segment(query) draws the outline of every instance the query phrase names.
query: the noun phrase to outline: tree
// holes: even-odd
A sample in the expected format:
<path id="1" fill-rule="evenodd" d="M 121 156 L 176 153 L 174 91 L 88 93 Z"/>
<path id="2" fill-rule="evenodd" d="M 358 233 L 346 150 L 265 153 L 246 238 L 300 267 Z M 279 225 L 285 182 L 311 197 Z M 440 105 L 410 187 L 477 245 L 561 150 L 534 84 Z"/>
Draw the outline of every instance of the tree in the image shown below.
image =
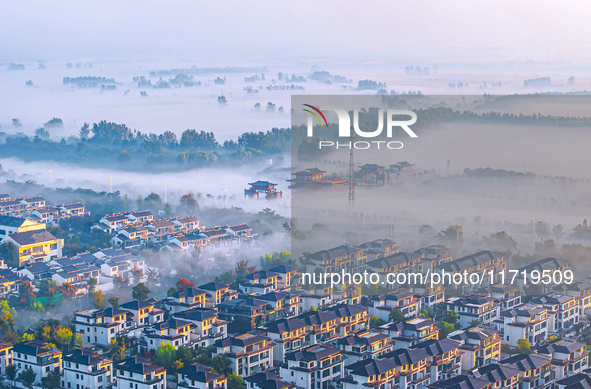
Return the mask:
<path id="1" fill-rule="evenodd" d="M 76 294 L 77 288 L 73 285 L 70 283 L 65 282 L 57 289 L 66 296 L 71 297 L 72 297 Z"/>
<path id="2" fill-rule="evenodd" d="M 389 315 L 388 321 L 391 322 L 398 322 L 406 320 L 406 317 L 402 311 L 398 309 L 392 309 Z"/>
<path id="3" fill-rule="evenodd" d="M 27 281 L 22 283 L 19 287 L 19 296 L 24 303 L 23 306 L 29 306 L 31 302 L 32 302 L 36 299 L 36 295 L 33 291 L 33 287 L 30 282 Z"/>
<path id="4" fill-rule="evenodd" d="M 232 372 L 227 378 L 227 385 L 228 389 L 238 389 L 242 388 L 243 384 L 243 380 L 236 372 Z"/>
<path id="5" fill-rule="evenodd" d="M 176 357 L 176 350 L 174 346 L 169 342 L 164 342 L 155 352 L 153 358 L 154 363 L 160 366 L 164 367 L 169 371 L 172 367 L 173 363 L 177 360 Z"/>
<path id="6" fill-rule="evenodd" d="M 73 334 L 71 329 L 69 328 L 60 326 L 56 330 L 54 335 L 54 339 L 60 344 L 63 351 L 64 345 L 68 345 L 72 342 L 73 338 Z"/>
<path id="7" fill-rule="evenodd" d="M 95 292 L 95 290 L 97 283 L 98 282 L 96 278 L 92 277 L 90 278 L 89 278 L 87 282 L 88 286 L 88 292 L 91 294 Z"/>
<path id="8" fill-rule="evenodd" d="M 35 381 L 36 375 L 36 374 L 33 370 L 29 368 L 24 370 L 18 374 L 18 378 L 22 381 L 25 386 L 29 388 L 32 388 Z"/>
<path id="9" fill-rule="evenodd" d="M 119 300 L 122 299 L 119 297 L 112 297 L 108 299 L 108 301 L 112 307 L 117 309 L 120 308 Z"/>
<path id="10" fill-rule="evenodd" d="M 106 348 L 107 355 L 112 358 L 114 362 L 119 361 L 125 358 L 126 356 L 127 344 L 126 337 L 120 336 L 115 339 L 111 339 L 109 344 Z"/>
<path id="11" fill-rule="evenodd" d="M 143 284 L 145 283 L 138 283 L 132 290 L 132 299 L 142 301 L 147 299 L 149 294 L 150 294 L 150 290 Z"/>
<path id="12" fill-rule="evenodd" d="M 441 321 L 437 323 L 438 328 L 440 328 L 439 337 L 439 339 L 445 339 L 451 333 L 455 331 L 455 327 L 454 324 L 443 321 Z"/>
<path id="13" fill-rule="evenodd" d="M 173 294 L 177 292 L 177 289 L 174 287 L 172 287 L 168 289 L 167 293 L 167 297 L 169 297 L 173 296 Z"/>
<path id="14" fill-rule="evenodd" d="M 4 258 L 7 266 L 14 267 L 18 267 L 19 263 L 18 249 L 14 243 L 9 241 L 4 243 L 0 244 L 0 257 Z"/>
<path id="15" fill-rule="evenodd" d="M 183 291 L 189 288 L 194 288 L 195 286 L 193 282 L 191 281 L 189 281 L 184 278 L 179 278 L 179 279 L 175 285 L 176 289 L 176 291 Z"/>
<path id="16" fill-rule="evenodd" d="M 85 122 L 83 126 L 81 128 L 79 133 L 79 137 L 82 139 L 88 139 L 88 137 L 90 133 L 90 127 L 89 123 Z"/>
<path id="17" fill-rule="evenodd" d="M 217 355 L 212 359 L 211 366 L 214 371 L 218 374 L 228 374 L 230 371 L 230 367 L 232 363 L 230 359 L 222 355 Z"/>
<path id="18" fill-rule="evenodd" d="M 120 162 L 127 162 L 131 160 L 131 155 L 125 150 L 123 150 L 119 156 L 118 158 Z"/>
<path id="19" fill-rule="evenodd" d="M 93 305 L 96 309 L 100 309 L 105 308 L 104 299 L 105 296 L 103 292 L 99 290 L 93 293 L 92 294 L 92 303 Z"/>
<path id="20" fill-rule="evenodd" d="M 6 366 L 5 372 L 7 377 L 13 384 L 14 387 L 14 381 L 16 380 L 18 368 L 17 367 L 14 363 L 10 364 L 11 365 Z"/>
<path id="21" fill-rule="evenodd" d="M 42 384 L 43 388 L 50 389 L 59 389 L 61 386 L 60 374 L 56 371 L 54 370 L 49 372 L 47 376 L 42 378 Z"/>
<path id="22" fill-rule="evenodd" d="M 457 314 L 453 311 L 449 310 L 445 313 L 444 317 L 444 321 L 445 321 L 452 324 L 456 324 L 457 320 Z"/>
<path id="23" fill-rule="evenodd" d="M 370 319 L 370 328 L 377 328 L 385 324 L 386 324 L 386 322 L 378 317 L 376 316 L 371 316 Z"/>
<path id="24" fill-rule="evenodd" d="M 530 343 L 527 339 L 521 338 L 517 341 L 516 346 L 516 348 L 519 353 L 522 353 L 529 354 L 531 350 L 531 347 Z"/>
<path id="25" fill-rule="evenodd" d="M 182 196 L 180 200 L 180 204 L 177 209 L 177 213 L 185 215 L 191 215 L 195 213 L 199 209 L 199 205 L 197 201 L 194 197 L 192 193 L 189 193 Z"/>
<path id="26" fill-rule="evenodd" d="M 134 281 L 134 282 L 138 283 L 140 282 L 143 275 L 143 273 L 142 269 L 135 267 L 131 270 L 131 271 Z"/>

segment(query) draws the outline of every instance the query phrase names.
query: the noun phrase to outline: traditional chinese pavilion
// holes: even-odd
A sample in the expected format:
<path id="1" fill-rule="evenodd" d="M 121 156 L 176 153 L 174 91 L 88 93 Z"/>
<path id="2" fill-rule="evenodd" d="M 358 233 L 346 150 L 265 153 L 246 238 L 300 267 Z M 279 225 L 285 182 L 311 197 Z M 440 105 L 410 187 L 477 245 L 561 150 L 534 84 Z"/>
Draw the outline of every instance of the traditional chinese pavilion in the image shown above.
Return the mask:
<path id="1" fill-rule="evenodd" d="M 245 189 L 245 196 L 251 197 L 255 197 L 259 198 L 261 194 L 264 194 L 266 198 L 276 198 L 282 196 L 282 191 L 277 191 L 275 188 L 278 184 L 267 181 L 259 181 L 261 180 L 248 184 L 251 186 L 249 189 Z"/>
<path id="2" fill-rule="evenodd" d="M 338 177 L 323 177 L 323 174 L 327 172 L 314 167 L 315 168 L 309 168 L 299 172 L 291 173 L 296 177 L 287 181 L 291 181 L 291 187 L 318 186 L 327 185 L 332 186 L 337 185 L 341 185 L 347 183 L 347 181 Z"/>

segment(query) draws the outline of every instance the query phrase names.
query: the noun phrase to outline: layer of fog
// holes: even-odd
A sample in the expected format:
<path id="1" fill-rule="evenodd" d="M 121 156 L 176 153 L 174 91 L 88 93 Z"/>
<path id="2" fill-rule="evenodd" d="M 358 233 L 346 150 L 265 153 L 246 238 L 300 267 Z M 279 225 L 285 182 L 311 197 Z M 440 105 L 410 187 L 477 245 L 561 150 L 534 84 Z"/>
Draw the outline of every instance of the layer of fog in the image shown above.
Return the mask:
<path id="1" fill-rule="evenodd" d="M 112 189 L 135 200 L 139 194 L 144 197 L 153 192 L 165 200 L 165 187 L 163 183 L 166 182 L 166 195 L 169 203 L 174 207 L 179 204 L 180 196 L 192 192 L 196 197 L 200 206 L 219 208 L 226 206 L 224 189 L 228 189 L 227 194 L 227 207 L 239 207 L 248 212 L 257 212 L 268 207 L 285 216 L 289 216 L 290 196 L 289 186 L 287 181 L 290 177 L 290 170 L 284 166 L 260 164 L 238 167 L 234 169 L 200 169 L 178 172 L 154 174 L 107 170 L 98 167 L 94 169 L 81 168 L 70 164 L 62 164 L 51 161 L 26 163 L 16 158 L 0 159 L 0 164 L 4 171 L 0 177 L 0 181 L 13 180 L 21 182 L 32 180 L 49 187 L 49 174 L 46 170 L 51 170 L 51 187 L 65 188 L 67 187 L 92 189 L 99 192 L 110 190 L 110 181 L 108 177 L 112 177 Z M 267 200 L 262 195 L 259 200 L 244 197 L 244 189 L 249 188 L 249 183 L 260 179 L 278 184 L 277 190 L 283 192 L 283 198 Z"/>

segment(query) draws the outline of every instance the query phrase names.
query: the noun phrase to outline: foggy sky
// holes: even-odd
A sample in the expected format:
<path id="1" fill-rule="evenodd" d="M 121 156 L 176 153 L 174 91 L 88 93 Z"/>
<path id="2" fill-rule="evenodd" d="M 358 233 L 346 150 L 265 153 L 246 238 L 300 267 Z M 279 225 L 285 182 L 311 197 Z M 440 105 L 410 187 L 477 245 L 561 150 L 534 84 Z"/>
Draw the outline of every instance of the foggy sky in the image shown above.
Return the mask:
<path id="1" fill-rule="evenodd" d="M 194 1 L 157 2 L 153 1 L 66 1 L 54 2 L 1 0 L 0 7 L 3 16 L 0 25 L 0 61 L 53 60 L 102 60 L 119 61 L 160 58 L 197 61 L 201 64 L 219 64 L 222 60 L 241 64 L 280 60 L 288 62 L 296 59 L 363 62 L 407 60 L 435 60 L 522 61 L 585 62 L 589 56 L 589 47 L 586 43 L 591 27 L 588 22 L 591 4 L 585 1 L 461 1 L 315 1 L 305 0 L 288 2 L 260 1 L 249 2 L 235 1 L 202 2 Z"/>

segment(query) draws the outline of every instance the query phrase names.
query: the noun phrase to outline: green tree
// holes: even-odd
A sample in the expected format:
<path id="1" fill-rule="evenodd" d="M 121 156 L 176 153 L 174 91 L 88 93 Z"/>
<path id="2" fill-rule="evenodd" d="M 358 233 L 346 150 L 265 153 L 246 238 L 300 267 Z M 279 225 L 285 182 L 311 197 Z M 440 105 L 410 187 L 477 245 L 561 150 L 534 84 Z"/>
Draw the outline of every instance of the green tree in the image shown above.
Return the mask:
<path id="1" fill-rule="evenodd" d="M 120 308 L 120 306 L 119 302 L 121 298 L 119 297 L 114 297 L 116 296 L 109 298 L 108 301 L 113 308 Z"/>
<path id="2" fill-rule="evenodd" d="M 378 317 L 376 316 L 371 316 L 370 319 L 370 328 L 377 328 L 385 324 L 386 324 L 386 322 Z"/>
<path id="3" fill-rule="evenodd" d="M 92 277 L 90 278 L 89 278 L 87 282 L 88 286 L 88 293 L 92 294 L 93 292 L 94 294 L 95 290 L 98 280 L 97 282 L 97 278 Z"/>
<path id="4" fill-rule="evenodd" d="M 451 333 L 455 331 L 455 325 L 444 321 L 441 321 L 437 323 L 438 328 L 440 328 L 439 337 L 439 339 L 445 339 Z"/>
<path id="5" fill-rule="evenodd" d="M 168 289 L 167 293 L 167 297 L 171 297 L 173 294 L 177 292 L 177 291 L 178 290 L 173 287 L 172 287 Z"/>
<path id="6" fill-rule="evenodd" d="M 92 294 L 92 301 L 91 301 L 93 305 L 96 309 L 100 309 L 105 308 L 104 298 L 105 296 L 103 292 L 99 290 L 93 293 Z"/>
<path id="7" fill-rule="evenodd" d="M 11 365 L 6 366 L 5 372 L 7 377 L 13 384 L 14 387 L 14 381 L 16 380 L 18 368 L 17 367 L 14 363 L 10 364 Z"/>
<path id="8" fill-rule="evenodd" d="M 120 162 L 127 162 L 131 160 L 131 156 L 129 152 L 125 150 L 123 150 L 119 156 L 118 159 Z"/>
<path id="9" fill-rule="evenodd" d="M 218 374 L 228 374 L 230 371 L 230 367 L 232 363 L 230 359 L 222 355 L 217 355 L 212 359 L 211 366 L 214 371 Z"/>
<path id="10" fill-rule="evenodd" d="M 457 314 L 453 311 L 449 310 L 445 313 L 444 317 L 444 321 L 448 323 L 455 324 L 457 323 Z"/>
<path id="11" fill-rule="evenodd" d="M 126 357 L 127 344 L 126 337 L 120 336 L 115 339 L 111 339 L 110 343 L 106 348 L 107 355 L 112 358 L 114 362 L 120 361 Z"/>
<path id="12" fill-rule="evenodd" d="M 227 376 L 227 385 L 228 389 L 238 389 L 242 388 L 243 384 L 243 379 L 235 372 L 233 372 Z"/>
<path id="13" fill-rule="evenodd" d="M 398 322 L 406 320 L 406 317 L 402 311 L 398 309 L 392 309 L 389 315 L 388 321 L 391 322 Z"/>
<path id="14" fill-rule="evenodd" d="M 0 257 L 4 258 L 6 262 L 6 265 L 10 266 L 15 268 L 19 266 L 19 261 L 18 250 L 16 246 L 13 242 L 9 241 L 4 243 L 0 244 Z"/>
<path id="15" fill-rule="evenodd" d="M 523 353 L 528 354 L 531 352 L 531 347 L 530 343 L 527 339 L 523 338 L 521 338 L 517 341 L 516 346 L 516 348 L 519 353 Z"/>
<path id="16" fill-rule="evenodd" d="M 25 386 L 29 388 L 32 388 L 35 381 L 36 376 L 36 372 L 29 368 L 24 370 L 18 374 L 18 378 L 22 381 Z"/>
<path id="17" fill-rule="evenodd" d="M 61 386 L 60 374 L 57 371 L 53 370 L 55 371 L 50 371 L 47 376 L 42 378 L 42 384 L 43 388 L 50 389 L 59 389 Z"/>
<path id="18" fill-rule="evenodd" d="M 169 371 L 172 367 L 172 363 L 176 361 L 176 350 L 174 346 L 169 342 L 164 342 L 155 352 L 153 358 L 154 363 L 165 368 Z"/>
<path id="19" fill-rule="evenodd" d="M 150 295 L 150 290 L 146 287 L 144 283 L 138 283 L 132 290 L 132 299 L 142 301 L 148 299 L 149 293 Z"/>
<path id="20" fill-rule="evenodd" d="M 73 339 L 73 334 L 71 329 L 67 327 L 63 327 L 61 326 L 56 329 L 56 330 L 54 334 L 54 338 L 61 346 L 63 351 L 64 345 L 70 345 Z"/>

